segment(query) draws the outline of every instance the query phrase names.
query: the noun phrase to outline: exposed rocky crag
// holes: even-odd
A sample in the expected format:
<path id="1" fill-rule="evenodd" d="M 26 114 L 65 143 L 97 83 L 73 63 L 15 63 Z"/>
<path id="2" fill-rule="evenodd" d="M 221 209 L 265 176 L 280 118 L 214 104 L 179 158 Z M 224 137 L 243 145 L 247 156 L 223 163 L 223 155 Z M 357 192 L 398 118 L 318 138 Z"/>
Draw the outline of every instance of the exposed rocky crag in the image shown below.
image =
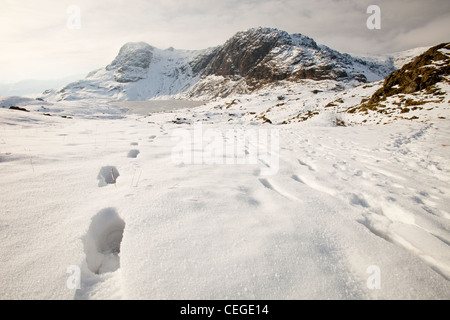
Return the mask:
<path id="1" fill-rule="evenodd" d="M 424 53 L 419 55 L 412 61 L 406 64 L 401 68 L 391 73 L 384 81 L 379 83 L 371 94 L 366 96 L 358 103 L 349 107 L 347 106 L 345 112 L 348 114 L 362 115 L 364 119 L 363 122 L 374 123 L 388 123 L 398 119 L 403 119 L 423 121 L 432 123 L 430 116 L 433 112 L 437 114 L 433 117 L 441 120 L 446 119 L 446 113 L 449 108 L 450 76 L 450 43 L 443 43 L 429 49 Z"/>
<path id="2" fill-rule="evenodd" d="M 450 76 L 450 43 L 443 43 L 431 48 L 419 56 L 413 61 L 405 65 L 400 69 L 393 72 L 385 79 L 382 87 L 374 93 L 368 102 L 373 104 L 386 99 L 388 97 L 400 94 L 409 94 L 423 90 L 432 90 L 432 86 L 441 81 L 444 76 Z"/>

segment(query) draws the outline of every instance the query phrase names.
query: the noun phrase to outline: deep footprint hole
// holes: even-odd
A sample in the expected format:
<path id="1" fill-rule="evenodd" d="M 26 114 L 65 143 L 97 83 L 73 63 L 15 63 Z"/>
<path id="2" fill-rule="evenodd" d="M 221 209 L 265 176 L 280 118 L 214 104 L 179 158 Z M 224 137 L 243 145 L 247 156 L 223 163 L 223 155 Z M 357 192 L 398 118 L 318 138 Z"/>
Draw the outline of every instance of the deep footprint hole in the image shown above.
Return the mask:
<path id="1" fill-rule="evenodd" d="M 99 181 L 98 187 L 102 187 L 106 186 L 109 184 L 115 184 L 117 180 L 117 179 L 120 175 L 119 172 L 115 166 L 106 166 L 101 168 L 97 177 Z"/>
<path id="2" fill-rule="evenodd" d="M 139 156 L 140 151 L 136 149 L 132 150 L 131 149 L 128 153 L 127 157 L 130 158 L 137 158 L 138 154 Z"/>
<path id="3" fill-rule="evenodd" d="M 84 239 L 84 248 L 86 256 L 86 262 L 88 267 L 93 273 L 100 274 L 116 271 L 120 266 L 120 251 L 123 234 L 125 227 L 125 223 L 114 208 L 106 208 L 97 213 L 92 219 L 89 229 Z"/>

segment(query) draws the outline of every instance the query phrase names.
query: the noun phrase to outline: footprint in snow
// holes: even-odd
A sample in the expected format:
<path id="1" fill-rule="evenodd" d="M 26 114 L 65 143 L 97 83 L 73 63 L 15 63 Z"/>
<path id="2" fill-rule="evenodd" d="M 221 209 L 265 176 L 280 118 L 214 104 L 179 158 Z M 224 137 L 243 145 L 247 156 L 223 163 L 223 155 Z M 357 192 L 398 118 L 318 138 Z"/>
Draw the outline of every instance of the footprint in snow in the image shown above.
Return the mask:
<path id="1" fill-rule="evenodd" d="M 105 166 L 100 169 L 97 179 L 99 180 L 98 186 L 100 187 L 104 187 L 108 185 L 109 184 L 116 184 L 117 179 L 120 175 L 119 172 L 115 166 Z"/>
<path id="2" fill-rule="evenodd" d="M 130 158 L 137 158 L 137 157 L 140 153 L 140 151 L 136 149 L 132 149 L 134 150 L 130 150 L 128 153 L 127 157 Z"/>
<path id="3" fill-rule="evenodd" d="M 294 175 L 291 176 L 291 178 L 295 181 L 300 183 L 305 184 L 298 176 L 294 174 Z"/>
<path id="4" fill-rule="evenodd" d="M 270 182 L 267 179 L 261 178 L 259 180 L 261 184 L 265 187 L 269 189 L 274 190 L 274 188 Z"/>
<path id="5" fill-rule="evenodd" d="M 114 208 L 105 208 L 99 212 L 92 218 L 90 226 L 84 238 L 84 249 L 86 256 L 86 262 L 89 269 L 96 274 L 101 274 L 116 271 L 120 266 L 120 258 L 119 256 L 121 244 L 125 227 L 125 223 Z"/>
<path id="6" fill-rule="evenodd" d="M 312 167 L 306 163 L 299 159 L 297 159 L 298 163 L 303 166 L 307 167 L 310 171 L 315 171 L 313 167 Z"/>

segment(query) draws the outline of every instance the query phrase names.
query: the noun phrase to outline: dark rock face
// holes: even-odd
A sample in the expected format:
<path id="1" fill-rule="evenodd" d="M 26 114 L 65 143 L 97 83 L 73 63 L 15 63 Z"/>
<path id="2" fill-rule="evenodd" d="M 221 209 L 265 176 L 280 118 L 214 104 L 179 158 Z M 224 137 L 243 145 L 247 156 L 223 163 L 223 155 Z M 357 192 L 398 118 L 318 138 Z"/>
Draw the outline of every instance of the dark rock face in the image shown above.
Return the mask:
<path id="1" fill-rule="evenodd" d="M 232 76 L 239 76 L 247 78 L 249 80 L 264 80 L 267 82 L 272 81 L 283 80 L 293 76 L 293 80 L 297 79 L 312 78 L 322 78 L 316 75 L 314 71 L 300 72 L 294 75 L 290 70 L 290 66 L 282 65 L 276 63 L 277 55 L 283 52 L 288 51 L 297 45 L 298 46 L 308 47 L 314 50 L 320 50 L 314 40 L 299 34 L 290 35 L 286 32 L 275 29 L 265 28 L 258 28 L 238 33 L 225 43 L 210 60 L 205 69 L 204 74 L 207 75 Z M 293 62 L 293 65 L 303 62 L 302 55 L 296 57 Z"/>
<path id="2" fill-rule="evenodd" d="M 30 112 L 30 111 L 24 108 L 22 108 L 15 106 L 10 106 L 9 109 L 12 110 L 16 110 L 21 111 Z"/>
<path id="3" fill-rule="evenodd" d="M 354 80 L 362 82 L 368 81 L 364 75 L 351 66 L 359 65 L 371 69 L 375 72 L 388 74 L 385 70 L 381 71 L 378 65 L 352 57 L 347 54 L 342 54 L 325 46 L 318 46 L 314 40 L 301 34 L 288 34 L 287 32 L 269 28 L 257 28 L 238 33 L 196 65 L 199 71 L 204 66 L 203 75 L 215 75 L 227 77 L 244 77 L 250 85 L 257 82 L 264 83 L 282 80 L 296 81 L 303 79 L 321 80 L 332 79 Z M 350 68 L 351 72 L 346 72 Z"/>
<path id="4" fill-rule="evenodd" d="M 402 93 L 407 94 L 420 91 L 424 89 L 429 89 L 438 82 L 442 81 L 442 77 L 450 75 L 450 43 L 443 43 L 431 48 L 411 62 L 405 65 L 400 69 L 395 71 L 388 76 L 383 83 L 383 87 L 376 91 L 368 102 L 374 104 L 390 96 Z M 449 53 L 445 54 L 441 51 L 446 49 Z"/>
<path id="5" fill-rule="evenodd" d="M 105 70 L 115 70 L 114 75 L 115 80 L 120 83 L 135 82 L 146 77 L 146 73 L 152 60 L 153 54 L 153 47 L 143 42 L 139 42 L 137 43 L 126 43 L 120 50 L 118 56 L 114 59 L 112 63 L 107 66 Z"/>
<path id="6" fill-rule="evenodd" d="M 288 44 L 288 33 L 276 30 L 260 28 L 238 33 L 224 44 L 218 51 L 207 66 L 205 70 L 205 75 L 213 75 L 228 76 L 239 75 L 245 77 L 261 78 L 265 77 L 269 70 L 260 70 L 265 68 L 260 68 L 265 60 L 269 60 L 267 56 L 272 49 L 283 44 Z"/>
<path id="7" fill-rule="evenodd" d="M 215 56 L 220 49 L 220 47 L 216 47 L 209 50 L 205 53 L 200 55 L 190 62 L 190 66 L 194 74 L 201 74 Z"/>

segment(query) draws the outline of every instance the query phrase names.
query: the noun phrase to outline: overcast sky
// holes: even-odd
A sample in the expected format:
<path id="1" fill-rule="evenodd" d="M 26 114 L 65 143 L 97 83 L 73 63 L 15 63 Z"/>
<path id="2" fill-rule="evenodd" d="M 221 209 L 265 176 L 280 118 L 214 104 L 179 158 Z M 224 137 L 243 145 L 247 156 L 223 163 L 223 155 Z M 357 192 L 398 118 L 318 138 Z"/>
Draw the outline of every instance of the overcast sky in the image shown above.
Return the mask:
<path id="1" fill-rule="evenodd" d="M 0 82 L 14 82 L 24 79 L 45 79 L 58 78 L 83 73 L 105 66 L 112 61 L 124 43 L 132 41 L 143 41 L 162 49 L 172 46 L 179 49 L 201 49 L 222 44 L 236 32 L 259 26 L 277 28 L 292 33 L 300 33 L 312 37 L 319 43 L 340 51 L 350 53 L 388 53 L 450 41 L 450 0 L 393 0 L 389 1 L 363 0 L 169 0 L 0 0 Z M 381 10 L 381 30 L 369 30 L 365 24 L 369 16 L 366 12 L 368 5 L 378 5 Z M 69 29 L 66 22 L 71 16 L 67 11 L 72 4 L 80 8 L 80 29 Z"/>

